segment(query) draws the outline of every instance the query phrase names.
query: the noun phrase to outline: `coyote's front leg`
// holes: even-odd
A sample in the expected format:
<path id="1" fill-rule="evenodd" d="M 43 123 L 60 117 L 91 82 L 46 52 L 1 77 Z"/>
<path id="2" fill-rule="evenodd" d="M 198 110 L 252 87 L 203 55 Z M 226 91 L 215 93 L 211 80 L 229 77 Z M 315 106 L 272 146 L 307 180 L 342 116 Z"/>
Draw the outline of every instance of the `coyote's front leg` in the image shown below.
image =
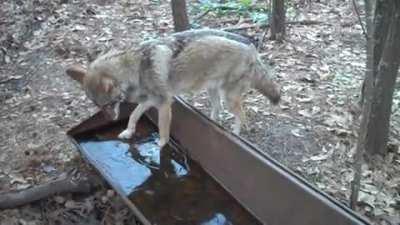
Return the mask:
<path id="1" fill-rule="evenodd" d="M 135 109 L 131 114 L 129 118 L 129 120 L 127 128 L 118 135 L 119 138 L 124 139 L 128 139 L 132 137 L 132 136 L 135 132 L 136 124 L 140 118 L 144 113 L 146 111 L 153 105 L 151 102 L 148 101 L 143 103 L 138 104 L 138 105 Z"/>
<path id="2" fill-rule="evenodd" d="M 158 122 L 160 138 L 159 143 L 158 143 L 161 148 L 165 146 L 169 141 L 170 135 L 170 127 L 172 114 L 171 109 L 171 102 L 167 101 L 158 107 Z"/>

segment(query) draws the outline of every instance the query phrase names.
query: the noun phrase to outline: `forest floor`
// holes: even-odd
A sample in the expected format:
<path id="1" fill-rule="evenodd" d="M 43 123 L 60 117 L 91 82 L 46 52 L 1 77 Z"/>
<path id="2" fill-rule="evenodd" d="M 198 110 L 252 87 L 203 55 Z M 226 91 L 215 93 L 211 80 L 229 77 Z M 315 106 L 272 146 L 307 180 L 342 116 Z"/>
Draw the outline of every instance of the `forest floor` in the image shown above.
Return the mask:
<path id="1" fill-rule="evenodd" d="M 130 1 L 92 0 L 86 1 L 62 0 L 52 1 L 38 0 L 18 1 L 1 1 L 0 13 L 0 192 L 25 188 L 48 181 L 73 168 L 80 167 L 82 162 L 75 148 L 65 135 L 66 131 L 98 110 L 85 96 L 76 83 L 64 74 L 65 67 L 77 61 L 86 64 L 86 52 L 94 50 L 116 48 L 120 49 L 136 44 L 142 40 L 166 35 L 172 32 L 173 24 L 168 1 Z M 286 40 L 281 44 L 262 37 L 260 51 L 275 70 L 276 78 L 283 90 L 282 101 L 279 106 L 272 107 L 265 98 L 253 90 L 246 94 L 245 107 L 248 121 L 242 135 L 270 155 L 317 187 L 345 204 L 349 205 L 350 183 L 353 177 L 353 162 L 359 118 L 357 104 L 365 68 L 365 39 L 351 1 L 334 0 L 293 8 L 288 13 L 288 21 L 318 21 L 314 24 L 293 23 L 287 26 Z M 83 196 L 66 195 L 53 197 L 15 209 L 0 211 L 0 225 L 73 224 L 132 224 L 132 216 L 124 205 L 106 186 L 95 193 Z M 400 91 L 395 94 L 388 156 L 381 158 L 377 157 L 373 164 L 364 164 L 362 168 L 362 183 L 358 211 L 376 224 L 400 224 Z M 210 12 L 195 22 L 202 27 L 222 28 L 246 26 L 252 23 L 243 16 L 230 13 L 218 15 L 214 12 Z M 205 92 L 186 99 L 206 113 L 209 105 Z M 266 28 L 253 27 L 239 31 L 259 40 Z M 220 123 L 229 129 L 232 122 L 232 116 L 224 111 Z M 202 13 L 196 10 L 197 1 L 189 1 L 189 8 L 193 19 Z"/>

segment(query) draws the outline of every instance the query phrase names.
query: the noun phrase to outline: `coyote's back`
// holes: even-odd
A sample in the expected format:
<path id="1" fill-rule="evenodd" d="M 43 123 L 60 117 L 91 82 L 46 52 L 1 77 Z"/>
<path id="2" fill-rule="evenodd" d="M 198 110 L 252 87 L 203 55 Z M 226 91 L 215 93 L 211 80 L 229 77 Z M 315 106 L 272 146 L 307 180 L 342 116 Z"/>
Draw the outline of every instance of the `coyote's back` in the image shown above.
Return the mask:
<path id="1" fill-rule="evenodd" d="M 242 93 L 249 88 L 254 88 L 270 99 L 273 104 L 278 103 L 280 98 L 280 90 L 272 78 L 271 69 L 262 62 L 255 47 L 243 37 L 224 32 L 219 31 L 208 35 L 203 34 L 199 38 L 187 43 L 185 47 L 171 61 L 170 73 L 169 78 L 170 84 L 177 93 L 204 88 L 217 88 L 226 91 L 236 90 Z"/>

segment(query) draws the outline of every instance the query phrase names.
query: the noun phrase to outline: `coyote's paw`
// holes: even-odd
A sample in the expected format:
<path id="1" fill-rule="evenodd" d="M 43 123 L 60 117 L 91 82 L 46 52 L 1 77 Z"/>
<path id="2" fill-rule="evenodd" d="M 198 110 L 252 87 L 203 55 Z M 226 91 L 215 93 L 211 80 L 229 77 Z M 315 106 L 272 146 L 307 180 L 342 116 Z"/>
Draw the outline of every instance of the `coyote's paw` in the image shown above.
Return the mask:
<path id="1" fill-rule="evenodd" d="M 132 137 L 134 133 L 134 130 L 128 129 L 126 129 L 118 135 L 118 138 L 123 139 L 128 139 Z"/>
<path id="2" fill-rule="evenodd" d="M 159 147 L 161 148 L 165 146 L 169 141 L 169 138 L 161 138 L 158 142 Z"/>

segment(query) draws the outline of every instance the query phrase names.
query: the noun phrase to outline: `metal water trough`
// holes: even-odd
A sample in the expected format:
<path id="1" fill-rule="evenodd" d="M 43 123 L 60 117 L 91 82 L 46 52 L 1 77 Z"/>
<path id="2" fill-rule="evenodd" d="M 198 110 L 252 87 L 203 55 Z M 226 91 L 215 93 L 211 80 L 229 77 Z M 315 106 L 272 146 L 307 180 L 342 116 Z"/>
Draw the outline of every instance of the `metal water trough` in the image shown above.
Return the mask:
<path id="1" fill-rule="evenodd" d="M 177 98 L 173 106 L 171 132 L 173 141 L 160 152 L 155 142 L 157 138 L 156 132 L 157 112 L 151 109 L 139 122 L 136 130 L 137 136 L 127 143 L 115 138 L 125 127 L 130 112 L 134 109 L 135 105 L 122 105 L 120 122 L 110 121 L 100 112 L 70 130 L 68 134 L 84 156 L 100 173 L 117 192 L 128 206 L 143 224 L 174 225 L 254 225 L 258 224 L 273 225 L 365 225 L 369 223 L 351 210 L 334 199 L 320 191 L 245 140 L 228 132 L 182 100 Z"/>

